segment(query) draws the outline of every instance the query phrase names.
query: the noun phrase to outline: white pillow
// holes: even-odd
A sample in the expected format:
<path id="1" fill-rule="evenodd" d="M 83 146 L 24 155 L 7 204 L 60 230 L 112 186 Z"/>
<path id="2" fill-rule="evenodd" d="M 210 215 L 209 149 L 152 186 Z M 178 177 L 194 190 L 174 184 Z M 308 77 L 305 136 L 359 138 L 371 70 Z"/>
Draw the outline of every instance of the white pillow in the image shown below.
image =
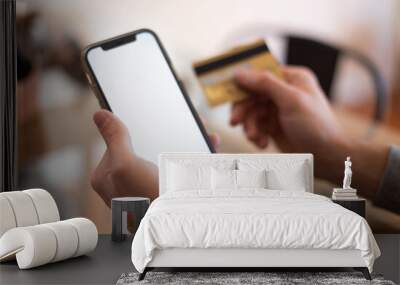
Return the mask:
<path id="1" fill-rule="evenodd" d="M 168 191 L 177 191 L 209 189 L 211 188 L 211 167 L 203 166 L 195 166 L 178 164 L 174 163 L 169 163 L 168 168 L 167 187 Z"/>
<path id="2" fill-rule="evenodd" d="M 289 169 L 283 172 L 278 170 L 270 170 L 267 172 L 268 188 L 274 190 L 302 191 L 306 191 L 308 183 L 308 179 L 305 174 L 306 174 L 305 170 L 304 165 L 296 165 L 298 166 L 292 169 Z"/>
<path id="3" fill-rule="evenodd" d="M 267 173 L 267 188 L 273 190 L 303 191 L 305 191 L 310 188 L 309 174 L 309 166 L 308 162 L 304 160 L 284 159 L 259 159 L 238 159 L 238 170 L 259 170 L 266 169 Z"/>
<path id="4" fill-rule="evenodd" d="M 236 170 L 226 169 L 218 169 L 212 168 L 211 174 L 212 188 L 214 190 L 220 190 L 222 189 L 227 190 L 227 189 L 231 190 L 235 190 L 236 188 Z"/>
<path id="5" fill-rule="evenodd" d="M 263 170 L 236 170 L 236 175 L 237 187 L 238 189 L 243 188 L 267 188 L 267 172 L 264 168 Z"/>

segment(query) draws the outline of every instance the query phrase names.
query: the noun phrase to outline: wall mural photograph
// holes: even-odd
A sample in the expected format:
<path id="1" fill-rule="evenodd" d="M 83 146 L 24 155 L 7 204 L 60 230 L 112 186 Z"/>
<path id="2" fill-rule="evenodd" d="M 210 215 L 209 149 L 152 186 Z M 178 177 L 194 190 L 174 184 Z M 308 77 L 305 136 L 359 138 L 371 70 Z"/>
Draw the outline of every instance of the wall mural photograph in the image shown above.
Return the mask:
<path id="1" fill-rule="evenodd" d="M 364 284 L 369 278 L 381 284 L 400 284 L 400 56 L 400 4 L 397 0 L 301 1 L 250 1 L 114 0 L 3 0 L 1 4 L 0 77 L 1 172 L 0 181 L 0 273 L 6 284 L 41 284 L 46 280 L 63 284 L 142 284 L 179 284 L 195 282 L 213 284 L 266 283 L 298 282 Z"/>

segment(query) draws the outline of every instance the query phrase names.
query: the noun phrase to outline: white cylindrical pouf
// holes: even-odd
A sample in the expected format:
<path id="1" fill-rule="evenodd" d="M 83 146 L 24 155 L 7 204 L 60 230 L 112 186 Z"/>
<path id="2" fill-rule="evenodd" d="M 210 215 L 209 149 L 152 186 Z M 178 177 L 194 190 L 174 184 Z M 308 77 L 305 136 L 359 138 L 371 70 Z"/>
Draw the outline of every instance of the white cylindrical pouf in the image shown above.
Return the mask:
<path id="1" fill-rule="evenodd" d="M 68 220 L 26 227 L 19 227 L 8 230 L 0 239 L 0 261 L 5 261 L 16 258 L 20 269 L 27 269 L 43 265 L 47 263 L 55 262 L 85 254 L 91 251 L 96 247 L 98 238 L 97 230 L 94 224 L 90 220 L 83 218 L 76 218 Z"/>
<path id="2" fill-rule="evenodd" d="M 0 257 L 4 257 L 5 253 L 12 254 L 16 253 L 17 262 L 20 269 L 26 269 L 39 266 L 51 262 L 56 254 L 57 244 L 56 237 L 53 231 L 49 228 L 39 225 L 34 226 L 15 228 L 8 231 L 2 236 L 0 246 Z"/>
<path id="3" fill-rule="evenodd" d="M 59 261 L 73 257 L 76 252 L 78 248 L 78 240 L 79 242 L 78 234 L 74 227 L 70 224 L 64 221 L 59 222 L 44 224 L 41 226 L 47 227 L 53 231 L 56 236 L 57 242 L 57 248 L 55 256 L 51 262 L 55 262 Z"/>
<path id="4" fill-rule="evenodd" d="M 9 192 L 4 192 L 0 194 L 9 201 L 14 213 L 17 227 L 22 227 L 36 225 L 39 223 L 38 216 L 37 212 L 32 200 L 29 195 L 21 191 L 13 191 Z"/>
<path id="5" fill-rule="evenodd" d="M 60 220 L 59 212 L 55 201 L 51 195 L 46 190 L 40 189 L 28 189 L 21 192 L 28 194 L 32 200 L 36 209 L 37 215 L 38 213 L 39 224 L 55 222 Z"/>
<path id="6" fill-rule="evenodd" d="M 7 231 L 10 229 L 14 228 L 17 226 L 13 210 L 8 199 L 4 197 L 0 194 L 0 237 Z"/>
<path id="7" fill-rule="evenodd" d="M 64 222 L 71 224 L 76 230 L 78 234 L 78 248 L 74 256 L 74 257 L 85 254 L 95 249 L 98 239 L 98 233 L 95 224 L 91 221 L 85 218 L 72 218 L 74 219 L 65 220 Z"/>

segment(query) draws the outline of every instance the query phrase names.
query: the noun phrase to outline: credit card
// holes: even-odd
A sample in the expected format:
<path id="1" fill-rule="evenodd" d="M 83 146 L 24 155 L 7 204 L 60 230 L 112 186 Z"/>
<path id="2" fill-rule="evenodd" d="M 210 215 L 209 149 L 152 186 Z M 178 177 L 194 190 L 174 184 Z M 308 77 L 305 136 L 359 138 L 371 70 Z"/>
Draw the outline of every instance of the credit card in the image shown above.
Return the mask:
<path id="1" fill-rule="evenodd" d="M 238 87 L 234 81 L 234 75 L 237 69 L 249 68 L 257 70 L 267 70 L 273 73 L 278 77 L 283 78 L 281 70 L 278 62 L 271 53 L 264 40 L 257 40 L 256 42 L 238 47 L 216 56 L 193 63 L 193 67 L 198 79 L 207 99 L 209 106 L 214 107 L 229 102 L 236 102 L 245 99 L 249 94 Z"/>

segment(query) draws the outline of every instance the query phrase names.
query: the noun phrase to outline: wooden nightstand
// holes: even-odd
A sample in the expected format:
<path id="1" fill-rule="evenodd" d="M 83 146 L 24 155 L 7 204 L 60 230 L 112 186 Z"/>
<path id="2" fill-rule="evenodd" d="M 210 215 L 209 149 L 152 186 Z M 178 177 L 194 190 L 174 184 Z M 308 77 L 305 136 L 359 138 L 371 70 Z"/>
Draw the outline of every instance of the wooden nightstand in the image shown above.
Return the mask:
<path id="1" fill-rule="evenodd" d="M 366 200 L 361 198 L 356 198 L 358 199 L 348 200 L 342 200 L 332 199 L 333 202 L 338 204 L 345 208 L 354 212 L 365 218 Z"/>

